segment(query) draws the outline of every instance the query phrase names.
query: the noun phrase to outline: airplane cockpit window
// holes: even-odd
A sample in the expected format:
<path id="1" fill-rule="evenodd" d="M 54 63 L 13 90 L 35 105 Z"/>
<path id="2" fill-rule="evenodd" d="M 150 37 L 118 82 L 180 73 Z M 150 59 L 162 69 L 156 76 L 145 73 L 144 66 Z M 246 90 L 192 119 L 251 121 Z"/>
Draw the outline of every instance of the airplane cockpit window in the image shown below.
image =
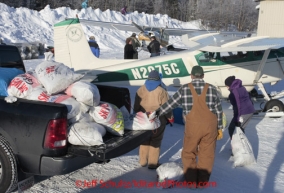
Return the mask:
<path id="1" fill-rule="evenodd" d="M 217 57 L 217 53 L 211 52 L 204 52 L 199 56 L 198 60 L 203 63 L 204 62 L 214 62 L 212 63 L 216 62 Z"/>
<path id="2" fill-rule="evenodd" d="M 221 60 L 225 62 L 228 61 L 243 59 L 247 58 L 248 54 L 247 52 L 243 51 L 239 51 L 237 52 L 221 52 L 220 54 Z"/>

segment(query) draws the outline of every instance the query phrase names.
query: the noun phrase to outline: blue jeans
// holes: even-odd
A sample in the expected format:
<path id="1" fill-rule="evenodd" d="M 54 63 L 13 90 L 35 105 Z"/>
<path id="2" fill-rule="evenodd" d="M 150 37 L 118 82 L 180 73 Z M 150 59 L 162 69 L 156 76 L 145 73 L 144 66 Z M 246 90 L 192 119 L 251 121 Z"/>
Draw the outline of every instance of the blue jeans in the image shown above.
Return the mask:
<path id="1" fill-rule="evenodd" d="M 150 57 L 153 57 L 160 56 L 160 53 L 151 53 Z"/>

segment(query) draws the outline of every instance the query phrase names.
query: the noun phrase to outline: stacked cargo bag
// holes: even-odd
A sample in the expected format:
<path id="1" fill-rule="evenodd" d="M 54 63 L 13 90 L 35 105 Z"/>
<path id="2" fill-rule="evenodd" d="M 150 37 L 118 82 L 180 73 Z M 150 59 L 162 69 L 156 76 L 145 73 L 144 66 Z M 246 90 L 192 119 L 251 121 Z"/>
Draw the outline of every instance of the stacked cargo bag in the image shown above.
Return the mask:
<path id="1" fill-rule="evenodd" d="M 101 125 L 94 122 L 79 122 L 72 124 L 69 128 L 68 139 L 69 143 L 73 144 L 74 145 L 95 146 L 99 145 L 104 144 L 102 137 L 106 134 L 106 132 L 105 128 Z"/>
<path id="2" fill-rule="evenodd" d="M 40 84 L 36 78 L 37 77 L 34 77 L 32 72 L 27 72 L 27 73 L 16 76 L 10 83 L 8 88 L 8 92 L 9 96 L 14 96 L 18 98 L 25 98 L 31 93 L 38 88 L 42 88 L 41 84 Z"/>
<path id="3" fill-rule="evenodd" d="M 53 102 L 63 104 L 65 104 L 68 110 L 67 119 L 70 119 L 76 117 L 80 112 L 80 106 L 81 106 L 79 102 L 74 99 L 74 98 L 67 95 L 59 94 L 51 97 L 52 99 L 49 100 L 49 102 Z"/>
<path id="4" fill-rule="evenodd" d="M 105 126 L 107 131 L 113 134 L 118 136 L 122 136 L 124 133 L 124 122 L 122 113 L 116 106 L 109 103 L 103 102 L 101 101 L 99 105 L 97 106 L 91 107 L 89 113 L 92 117 L 94 120 L 96 122 Z"/>
<path id="5" fill-rule="evenodd" d="M 29 93 L 26 97 L 26 99 L 30 100 L 41 101 L 46 102 L 50 102 L 50 101 L 52 97 L 51 95 L 47 94 L 46 90 L 44 88 L 40 87 L 37 88 L 32 90 L 33 91 Z"/>
<path id="6" fill-rule="evenodd" d="M 74 73 L 69 67 L 64 65 L 65 64 L 49 61 L 44 61 L 37 66 L 35 70 L 37 77 L 39 81 L 50 95 L 59 93 L 66 90 L 66 88 L 83 77 L 83 75 Z"/>
<path id="7" fill-rule="evenodd" d="M 8 96 L 8 92 L 7 90 L 9 85 L 13 78 L 20 74 L 24 74 L 25 73 L 21 70 L 14 68 L 6 68 L 0 67 L 0 96 Z"/>
<path id="8" fill-rule="evenodd" d="M 76 100 L 89 106 L 98 106 L 100 102 L 100 94 L 98 89 L 96 85 L 87 82 L 79 81 L 70 85 L 65 91 L 66 94 L 75 98 Z"/>

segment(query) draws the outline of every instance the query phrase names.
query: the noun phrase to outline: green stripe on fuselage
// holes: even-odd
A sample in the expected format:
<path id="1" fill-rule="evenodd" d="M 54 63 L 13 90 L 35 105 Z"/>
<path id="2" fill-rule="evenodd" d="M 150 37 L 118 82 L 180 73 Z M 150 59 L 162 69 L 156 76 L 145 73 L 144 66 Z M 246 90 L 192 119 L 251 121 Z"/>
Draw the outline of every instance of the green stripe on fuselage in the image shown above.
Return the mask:
<path id="1" fill-rule="evenodd" d="M 71 19 L 67 19 L 58 23 L 54 24 L 54 27 L 57 27 L 67 25 L 80 23 L 80 22 L 78 18 L 75 18 Z"/>
<path id="2" fill-rule="evenodd" d="M 106 82 L 121 81 L 125 81 L 140 80 L 147 79 L 148 75 L 152 70 L 156 70 L 163 73 L 163 78 L 178 78 L 182 77 L 189 76 L 189 74 L 182 59 L 181 58 L 179 59 L 171 60 L 147 65 L 125 69 L 114 72 L 110 72 L 97 75 L 99 77 L 94 81 L 97 82 Z"/>

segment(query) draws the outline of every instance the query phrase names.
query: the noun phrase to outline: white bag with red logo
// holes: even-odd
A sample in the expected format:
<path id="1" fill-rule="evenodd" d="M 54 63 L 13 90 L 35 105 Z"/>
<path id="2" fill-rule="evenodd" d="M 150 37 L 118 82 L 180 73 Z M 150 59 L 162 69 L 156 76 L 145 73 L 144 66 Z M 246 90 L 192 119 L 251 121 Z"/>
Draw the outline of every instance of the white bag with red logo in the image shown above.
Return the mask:
<path id="1" fill-rule="evenodd" d="M 9 95 L 10 96 L 14 96 L 18 98 L 25 98 L 35 89 L 43 87 L 41 85 L 38 81 L 32 74 L 27 72 L 28 73 L 18 75 L 11 81 L 7 90 Z"/>
<path id="2" fill-rule="evenodd" d="M 157 118 L 150 120 L 147 114 L 142 112 L 138 112 L 132 117 L 130 116 L 125 122 L 125 126 L 124 126 L 126 130 L 153 130 L 159 128 L 161 124 L 159 118 Z"/>
<path id="3" fill-rule="evenodd" d="M 72 96 L 77 99 L 76 100 L 85 104 L 89 106 L 96 106 L 99 104 L 100 100 L 100 94 L 98 89 L 96 85 L 87 82 L 79 81 L 70 85 L 65 91 L 66 94 L 70 96 Z"/>
<path id="4" fill-rule="evenodd" d="M 80 112 L 80 110 L 81 104 L 72 97 L 71 97 L 67 95 L 54 95 L 56 96 L 52 96 L 48 102 L 53 102 L 63 104 L 65 104 L 68 110 L 67 119 L 70 119 L 76 117 Z"/>
<path id="5" fill-rule="evenodd" d="M 124 122 L 122 113 L 115 105 L 108 103 L 104 102 L 100 102 L 99 106 L 91 107 L 89 112 L 95 121 L 96 122 L 106 126 L 107 131 L 115 135 L 122 136 L 124 133 Z"/>
<path id="6" fill-rule="evenodd" d="M 39 101 L 50 102 L 48 101 L 52 98 L 51 95 L 47 94 L 46 90 L 44 88 L 40 87 L 35 89 L 27 95 L 26 99 L 31 100 Z"/>
<path id="7" fill-rule="evenodd" d="M 64 65 L 65 64 L 49 61 L 45 61 L 41 63 L 36 67 L 35 71 L 37 75 L 39 82 L 43 85 L 47 92 L 50 95 L 58 93 L 65 90 L 66 88 L 76 81 L 82 78 L 84 76 L 81 74 L 77 74 L 72 71 L 69 67 Z"/>
<path id="8" fill-rule="evenodd" d="M 94 146 L 104 144 L 102 137 L 106 134 L 106 129 L 101 125 L 94 122 L 79 122 L 72 124 L 69 128 L 68 139 L 69 143 L 75 145 Z"/>

